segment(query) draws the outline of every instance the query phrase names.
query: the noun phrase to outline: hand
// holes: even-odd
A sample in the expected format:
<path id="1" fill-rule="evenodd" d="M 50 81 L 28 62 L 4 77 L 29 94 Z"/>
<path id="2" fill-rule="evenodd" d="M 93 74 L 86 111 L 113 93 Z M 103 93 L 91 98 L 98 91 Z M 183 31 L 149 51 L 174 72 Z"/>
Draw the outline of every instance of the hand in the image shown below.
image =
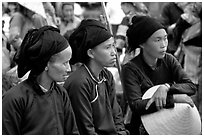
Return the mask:
<path id="1" fill-rule="evenodd" d="M 192 99 L 190 99 L 192 98 L 185 94 L 175 94 L 177 95 L 173 95 L 174 99 L 174 102 L 177 103 L 186 103 L 190 105 L 192 107 L 194 107 L 194 103 Z"/>
<path id="2" fill-rule="evenodd" d="M 162 109 L 166 104 L 166 101 L 167 93 L 169 89 L 167 86 L 163 85 L 161 85 L 153 95 L 149 101 L 148 102 L 145 109 L 147 110 L 152 103 L 155 102 L 155 104 L 158 110 Z"/>

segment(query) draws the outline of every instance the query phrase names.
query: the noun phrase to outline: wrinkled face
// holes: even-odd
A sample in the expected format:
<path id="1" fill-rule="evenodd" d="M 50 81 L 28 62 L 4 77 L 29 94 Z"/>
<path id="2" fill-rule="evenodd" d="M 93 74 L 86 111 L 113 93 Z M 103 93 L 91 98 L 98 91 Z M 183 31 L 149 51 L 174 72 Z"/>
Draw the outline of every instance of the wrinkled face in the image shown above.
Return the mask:
<path id="1" fill-rule="evenodd" d="M 102 67 L 111 67 L 115 65 L 116 61 L 116 50 L 114 44 L 114 40 L 111 36 L 111 38 L 100 44 L 94 48 L 92 49 L 91 50 L 93 56 L 92 57 L 93 61 L 97 63 L 96 64 Z"/>
<path id="2" fill-rule="evenodd" d="M 167 49 L 168 43 L 167 34 L 165 30 L 164 29 L 160 29 L 158 30 L 152 34 L 144 44 L 142 44 L 143 51 L 145 55 L 151 58 L 163 58 L 165 55 Z"/>
<path id="3" fill-rule="evenodd" d="M 68 72 L 72 70 L 71 69 L 70 66 L 69 61 L 71 58 L 72 53 L 71 48 L 70 46 L 68 47 L 64 50 L 57 54 L 53 56 L 52 57 L 50 61 L 48 63 L 48 76 L 53 80 L 57 82 L 61 82 L 65 81 L 68 77 Z"/>
<path id="4" fill-rule="evenodd" d="M 62 11 L 62 12 L 64 16 L 65 20 L 70 21 L 72 18 L 73 20 L 74 14 L 74 7 L 71 5 L 64 5 Z"/>

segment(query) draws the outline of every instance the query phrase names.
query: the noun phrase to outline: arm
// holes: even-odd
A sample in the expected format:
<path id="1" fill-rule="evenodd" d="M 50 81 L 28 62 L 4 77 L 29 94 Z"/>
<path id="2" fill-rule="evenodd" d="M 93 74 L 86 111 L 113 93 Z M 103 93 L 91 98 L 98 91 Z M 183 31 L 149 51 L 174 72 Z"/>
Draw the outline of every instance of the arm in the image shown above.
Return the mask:
<path id="1" fill-rule="evenodd" d="M 173 78 L 174 82 L 171 86 L 169 90 L 169 94 L 186 94 L 190 96 L 190 95 L 194 95 L 197 89 L 196 88 L 195 84 L 192 83 L 192 82 L 187 75 L 176 58 L 171 55 L 169 55 L 167 59 L 168 65 L 172 71 Z"/>
<path id="2" fill-rule="evenodd" d="M 116 128 L 118 134 L 125 135 L 129 134 L 129 132 L 125 129 L 124 124 L 122 110 L 117 101 L 115 86 L 115 84 L 112 74 L 108 75 L 110 76 L 108 83 L 110 84 L 108 84 L 109 89 L 108 89 L 110 93 L 109 94 L 110 102 L 111 104 L 113 117 Z"/>
<path id="3" fill-rule="evenodd" d="M 75 117 L 71 104 L 70 100 L 67 93 L 66 95 L 65 93 L 64 98 L 64 119 L 65 117 L 64 123 L 65 121 L 64 127 L 64 131 L 66 135 L 72 135 L 70 134 L 74 135 L 78 135 L 79 133 L 76 123 Z"/>
<path id="4" fill-rule="evenodd" d="M 20 46 L 22 41 L 21 36 L 22 24 L 23 26 L 24 21 L 23 16 L 21 14 L 17 12 L 17 13 L 14 14 L 10 21 L 9 32 L 9 43 L 13 45 L 13 47 L 17 50 Z"/>
<path id="5" fill-rule="evenodd" d="M 76 82 L 71 82 L 73 83 L 66 84 L 65 87 L 67 90 L 70 96 L 71 101 L 72 103 L 72 107 L 74 111 L 78 128 L 80 134 L 91 135 L 97 134 L 95 130 L 94 124 L 93 121 L 92 112 L 92 108 L 91 104 L 89 91 L 91 91 L 91 89 L 89 89 L 89 85 L 85 84 L 83 84 Z M 70 87 L 66 87 L 67 84 Z"/>
<path id="6" fill-rule="evenodd" d="M 5 135 L 18 135 L 22 134 L 21 129 L 21 124 L 23 113 L 23 109 L 21 101 L 24 101 L 19 99 L 13 93 L 18 91 L 14 91 L 14 89 L 11 93 L 11 91 L 7 91 L 3 96 L 2 101 L 2 134 Z"/>
<path id="7" fill-rule="evenodd" d="M 152 103 L 147 110 L 146 108 L 145 110 L 147 103 L 150 99 L 146 99 L 142 100 L 142 97 L 145 91 L 142 92 L 142 88 L 146 88 L 147 91 L 148 87 L 152 87 L 153 86 L 150 82 L 149 84 L 146 79 L 140 79 L 139 76 L 143 75 L 134 67 L 136 66 L 129 66 L 125 65 L 122 69 L 122 76 L 124 92 L 128 100 L 128 102 L 132 111 L 140 115 L 152 113 L 157 111 L 157 109 L 155 103 Z M 168 94 L 167 93 L 166 102 L 166 108 L 173 107 L 173 96 Z"/>

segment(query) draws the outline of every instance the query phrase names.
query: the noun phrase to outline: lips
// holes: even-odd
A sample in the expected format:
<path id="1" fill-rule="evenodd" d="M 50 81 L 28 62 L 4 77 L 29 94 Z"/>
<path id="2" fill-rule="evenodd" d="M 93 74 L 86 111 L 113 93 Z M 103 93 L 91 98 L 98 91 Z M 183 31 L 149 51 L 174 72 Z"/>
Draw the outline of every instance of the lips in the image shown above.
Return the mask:
<path id="1" fill-rule="evenodd" d="M 69 76 L 70 75 L 64 75 L 64 77 L 66 80 Z"/>

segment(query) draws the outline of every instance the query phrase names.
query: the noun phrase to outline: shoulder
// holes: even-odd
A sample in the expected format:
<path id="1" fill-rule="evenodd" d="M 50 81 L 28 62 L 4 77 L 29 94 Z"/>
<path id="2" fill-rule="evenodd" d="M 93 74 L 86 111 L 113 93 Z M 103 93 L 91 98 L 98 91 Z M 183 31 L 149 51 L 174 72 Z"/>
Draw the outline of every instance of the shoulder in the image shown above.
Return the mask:
<path id="1" fill-rule="evenodd" d="M 165 58 L 164 56 L 164 60 L 168 62 L 171 61 L 172 62 L 173 60 L 173 62 L 177 61 L 176 57 L 175 57 L 171 54 L 170 53 L 166 53 Z"/>
<path id="2" fill-rule="evenodd" d="M 114 78 L 113 77 L 113 76 L 111 72 L 112 71 L 110 71 L 106 68 L 105 67 L 102 71 L 102 74 L 108 79 Z"/>
<path id="3" fill-rule="evenodd" d="M 66 90 L 67 89 L 71 87 L 74 87 L 79 88 L 89 83 L 90 83 L 90 82 L 89 78 L 90 79 L 88 74 L 84 68 L 85 67 L 81 67 L 76 70 L 77 71 L 72 72 L 65 82 L 64 86 Z"/>
<path id="4" fill-rule="evenodd" d="M 22 99 L 32 90 L 31 87 L 28 86 L 27 81 L 23 81 L 23 82 L 13 87 L 9 90 L 3 94 L 3 99 L 8 100 L 18 100 Z"/>
<path id="5" fill-rule="evenodd" d="M 81 21 L 81 19 L 79 17 L 75 16 L 74 15 L 74 20 L 76 23 L 80 23 Z"/>
<path id="6" fill-rule="evenodd" d="M 126 64 L 122 65 L 122 70 L 127 69 L 137 69 L 141 64 L 141 59 L 139 54 L 138 56 L 137 56 L 128 62 Z"/>

